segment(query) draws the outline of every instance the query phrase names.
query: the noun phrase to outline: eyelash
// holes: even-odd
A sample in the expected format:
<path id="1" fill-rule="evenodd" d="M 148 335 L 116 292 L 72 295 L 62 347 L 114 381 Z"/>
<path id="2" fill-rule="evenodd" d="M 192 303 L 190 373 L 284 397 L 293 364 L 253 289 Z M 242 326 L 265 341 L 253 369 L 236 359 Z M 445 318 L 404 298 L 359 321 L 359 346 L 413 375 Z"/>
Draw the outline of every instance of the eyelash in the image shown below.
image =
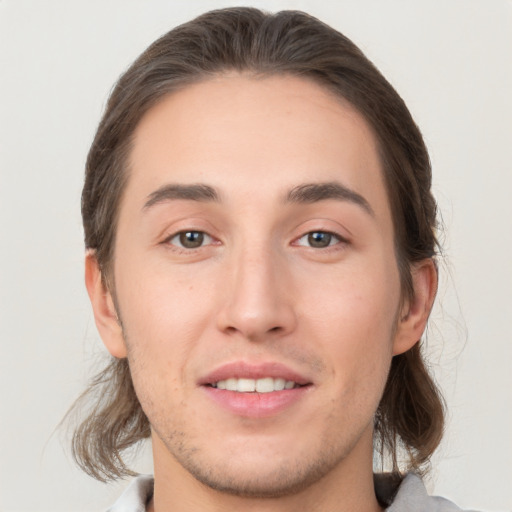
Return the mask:
<path id="1" fill-rule="evenodd" d="M 165 239 L 163 243 L 172 246 L 177 250 L 186 252 L 190 252 L 204 247 L 203 243 L 202 243 L 204 239 L 208 239 L 208 245 L 214 241 L 213 237 L 205 232 L 200 230 L 183 230 L 173 234 Z M 185 247 L 181 238 L 188 235 L 193 235 L 191 234 L 198 235 L 201 239 L 201 244 L 197 247 Z M 177 243 L 173 243 L 174 238 L 178 240 L 180 245 Z"/>
<path id="2" fill-rule="evenodd" d="M 314 230 L 306 233 L 299 238 L 294 243 L 294 245 L 307 247 L 312 249 L 316 249 L 333 250 L 337 245 L 342 244 L 348 244 L 348 240 L 337 233 L 331 231 L 325 230 Z M 311 237 L 315 235 L 320 235 L 328 237 L 328 245 L 320 247 L 319 246 L 315 247 L 311 245 L 300 244 L 300 240 L 306 239 L 311 243 Z"/>
<path id="3" fill-rule="evenodd" d="M 198 250 L 204 247 L 203 241 L 206 239 L 206 245 L 210 245 L 215 239 L 210 235 L 204 231 L 198 230 L 182 230 L 171 235 L 162 242 L 167 245 L 173 246 L 173 249 L 176 250 L 189 253 L 193 251 Z M 345 245 L 349 243 L 348 240 L 337 233 L 326 230 L 314 230 L 306 233 L 294 241 L 292 245 L 297 246 L 306 247 L 313 249 L 333 250 L 339 244 Z M 300 243 L 301 240 L 306 239 L 311 243 L 311 237 L 315 235 L 329 236 L 327 245 L 314 247 L 315 246 Z M 200 245 L 196 247 L 184 247 L 182 237 L 193 234 L 200 238 Z M 173 243 L 176 238 L 177 242 Z"/>

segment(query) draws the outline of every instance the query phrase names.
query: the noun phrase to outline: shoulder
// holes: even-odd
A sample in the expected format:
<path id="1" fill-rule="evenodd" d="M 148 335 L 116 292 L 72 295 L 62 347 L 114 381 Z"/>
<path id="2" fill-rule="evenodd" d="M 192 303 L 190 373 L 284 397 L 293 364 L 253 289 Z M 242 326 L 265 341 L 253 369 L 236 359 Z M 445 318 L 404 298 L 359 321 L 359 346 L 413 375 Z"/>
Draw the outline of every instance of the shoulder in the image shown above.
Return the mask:
<path id="1" fill-rule="evenodd" d="M 134 479 L 115 503 L 115 504 L 105 512 L 146 512 L 146 505 L 153 495 L 153 491 L 154 481 L 152 475 L 141 475 Z"/>
<path id="2" fill-rule="evenodd" d="M 448 500 L 444 498 L 436 496 L 429 496 L 423 482 L 420 477 L 413 473 L 409 473 L 403 479 L 397 487 L 396 482 L 393 478 L 387 475 L 376 475 L 376 492 L 378 496 L 388 507 L 386 512 L 403 512 L 414 510 L 417 512 L 463 512 L 460 508 Z"/>

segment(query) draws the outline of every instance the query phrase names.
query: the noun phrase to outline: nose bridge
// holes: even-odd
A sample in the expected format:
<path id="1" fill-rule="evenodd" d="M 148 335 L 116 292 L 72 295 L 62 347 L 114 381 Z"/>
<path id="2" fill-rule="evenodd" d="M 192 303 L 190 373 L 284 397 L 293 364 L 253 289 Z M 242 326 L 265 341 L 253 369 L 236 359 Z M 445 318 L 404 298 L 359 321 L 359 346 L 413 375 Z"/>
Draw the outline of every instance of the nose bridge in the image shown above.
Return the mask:
<path id="1" fill-rule="evenodd" d="M 277 290 L 276 274 L 278 262 L 275 254 L 264 244 L 258 244 L 258 246 L 249 247 L 246 245 L 240 249 L 240 253 L 236 258 L 235 269 L 236 269 L 234 282 L 235 292 L 239 300 L 243 300 L 246 304 L 247 309 L 251 309 L 250 305 L 260 308 L 264 305 L 269 305 L 273 302 L 274 294 Z"/>
<path id="2" fill-rule="evenodd" d="M 247 338 L 255 340 L 267 336 L 271 333 L 287 333 L 294 327 L 294 318 L 293 306 L 285 283 L 288 273 L 285 267 L 283 257 L 278 251 L 274 249 L 269 241 L 263 240 L 256 241 L 253 239 L 247 243 L 241 243 L 233 250 L 231 257 L 227 292 L 221 321 L 223 330 L 237 331 Z"/>

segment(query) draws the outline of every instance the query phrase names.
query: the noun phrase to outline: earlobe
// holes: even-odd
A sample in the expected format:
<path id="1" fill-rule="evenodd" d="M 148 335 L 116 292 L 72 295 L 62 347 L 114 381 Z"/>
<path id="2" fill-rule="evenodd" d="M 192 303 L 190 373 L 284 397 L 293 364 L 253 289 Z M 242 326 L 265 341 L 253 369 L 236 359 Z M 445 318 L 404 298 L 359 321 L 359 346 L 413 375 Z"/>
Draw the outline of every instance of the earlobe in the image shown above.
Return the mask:
<path id="1" fill-rule="evenodd" d="M 411 272 L 412 276 L 413 296 L 411 300 L 406 301 L 400 315 L 393 347 L 393 355 L 397 355 L 405 352 L 414 346 L 420 339 L 425 329 L 433 305 L 437 290 L 438 277 L 436 265 L 432 258 L 428 258 L 413 265 Z"/>
<path id="2" fill-rule="evenodd" d="M 88 251 L 86 255 L 85 264 L 85 283 L 91 303 L 97 328 L 103 342 L 111 355 L 117 358 L 125 358 L 127 353 L 121 325 L 119 320 L 111 293 L 103 282 L 101 270 L 94 251 Z"/>

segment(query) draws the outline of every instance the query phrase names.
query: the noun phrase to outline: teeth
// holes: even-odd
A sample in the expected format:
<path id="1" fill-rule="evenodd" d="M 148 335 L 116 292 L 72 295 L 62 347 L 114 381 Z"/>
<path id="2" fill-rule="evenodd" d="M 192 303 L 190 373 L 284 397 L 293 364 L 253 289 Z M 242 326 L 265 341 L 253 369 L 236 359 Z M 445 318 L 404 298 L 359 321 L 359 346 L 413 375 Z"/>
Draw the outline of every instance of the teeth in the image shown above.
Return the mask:
<path id="1" fill-rule="evenodd" d="M 277 378 L 279 379 L 274 379 L 274 388 L 277 392 L 278 391 L 285 389 L 286 383 L 285 379 Z M 294 386 L 294 382 L 292 381 L 287 381 L 292 384 L 292 388 Z"/>
<path id="2" fill-rule="evenodd" d="M 236 390 L 240 392 L 254 392 L 256 384 L 255 380 L 251 379 L 238 379 L 237 384 L 237 388 Z"/>
<path id="3" fill-rule="evenodd" d="M 261 379 L 258 379 L 255 383 L 255 387 L 257 392 L 262 393 L 266 393 L 274 391 L 274 379 L 272 378 L 265 378 Z"/>
<path id="4" fill-rule="evenodd" d="M 231 378 L 219 381 L 213 384 L 213 387 L 226 390 L 246 393 L 250 392 L 267 393 L 275 391 L 288 390 L 296 387 L 296 383 L 293 381 L 287 381 L 282 378 L 275 378 L 268 377 L 264 378 L 256 379 L 239 378 L 241 379 Z"/>

